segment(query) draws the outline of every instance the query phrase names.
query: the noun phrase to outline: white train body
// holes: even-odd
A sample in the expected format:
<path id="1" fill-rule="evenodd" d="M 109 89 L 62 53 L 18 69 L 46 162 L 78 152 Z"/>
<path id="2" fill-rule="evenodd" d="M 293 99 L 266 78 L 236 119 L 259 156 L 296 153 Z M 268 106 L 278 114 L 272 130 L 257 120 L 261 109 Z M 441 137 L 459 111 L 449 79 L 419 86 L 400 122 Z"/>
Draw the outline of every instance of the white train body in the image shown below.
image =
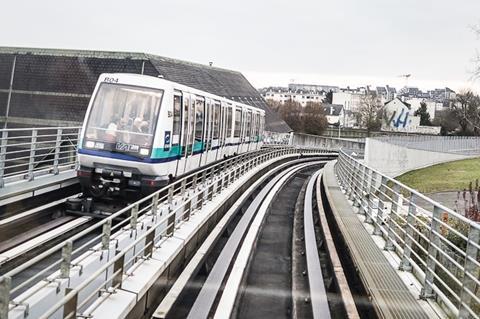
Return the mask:
<path id="1" fill-rule="evenodd" d="M 261 148 L 265 114 L 263 110 L 156 77 L 133 74 L 101 74 L 88 107 L 82 129 L 78 152 L 80 165 L 78 173 L 82 185 L 92 188 L 103 196 L 107 192 L 121 192 L 125 189 L 150 191 L 164 185 L 176 177 L 226 157 Z"/>

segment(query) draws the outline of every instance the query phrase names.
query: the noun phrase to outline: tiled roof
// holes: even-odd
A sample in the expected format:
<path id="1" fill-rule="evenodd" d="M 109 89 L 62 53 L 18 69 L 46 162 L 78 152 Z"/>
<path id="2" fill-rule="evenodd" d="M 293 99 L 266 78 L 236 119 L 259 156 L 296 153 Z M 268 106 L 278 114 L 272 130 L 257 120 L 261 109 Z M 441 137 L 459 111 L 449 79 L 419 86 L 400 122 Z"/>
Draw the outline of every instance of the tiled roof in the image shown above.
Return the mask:
<path id="1" fill-rule="evenodd" d="M 274 112 L 270 110 L 265 101 L 257 91 L 240 72 L 194 63 L 142 53 L 72 50 L 24 48 L 0 47 L 0 109 L 1 115 L 5 114 L 5 92 L 8 92 L 13 61 L 13 57 L 17 55 L 10 110 L 10 116 L 70 121 L 82 121 L 87 107 L 90 95 L 100 74 L 110 72 L 141 73 L 143 68 L 144 74 L 155 76 L 162 75 L 165 79 L 173 81 L 231 99 L 262 108 L 266 111 L 266 130 L 281 132 L 288 132 L 292 129 Z"/>

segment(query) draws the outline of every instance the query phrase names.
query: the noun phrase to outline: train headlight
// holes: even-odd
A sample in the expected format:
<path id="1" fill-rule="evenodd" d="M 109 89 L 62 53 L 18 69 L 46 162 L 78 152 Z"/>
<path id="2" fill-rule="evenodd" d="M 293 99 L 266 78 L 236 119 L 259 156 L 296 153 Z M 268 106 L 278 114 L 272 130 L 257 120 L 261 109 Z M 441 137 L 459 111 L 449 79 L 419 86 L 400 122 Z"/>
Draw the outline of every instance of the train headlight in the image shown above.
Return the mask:
<path id="1" fill-rule="evenodd" d="M 93 141 L 86 141 L 85 146 L 88 148 L 94 148 L 95 146 L 95 142 Z"/>
<path id="2" fill-rule="evenodd" d="M 149 150 L 145 148 L 141 148 L 139 152 L 141 154 L 139 155 L 145 156 L 149 155 Z"/>

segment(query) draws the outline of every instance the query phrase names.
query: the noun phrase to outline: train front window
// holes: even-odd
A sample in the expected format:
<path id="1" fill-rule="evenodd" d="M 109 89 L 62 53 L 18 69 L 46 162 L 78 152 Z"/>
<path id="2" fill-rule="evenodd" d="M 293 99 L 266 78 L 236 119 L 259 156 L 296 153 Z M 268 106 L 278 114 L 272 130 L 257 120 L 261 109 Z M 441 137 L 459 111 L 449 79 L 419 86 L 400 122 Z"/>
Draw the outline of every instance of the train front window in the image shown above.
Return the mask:
<path id="1" fill-rule="evenodd" d="M 148 156 L 152 144 L 157 120 L 164 91 L 153 89 L 136 87 L 125 85 L 102 83 L 95 97 L 86 128 L 86 132 L 84 142 L 84 147 L 101 149 L 120 152 L 137 153 L 142 156 Z"/>

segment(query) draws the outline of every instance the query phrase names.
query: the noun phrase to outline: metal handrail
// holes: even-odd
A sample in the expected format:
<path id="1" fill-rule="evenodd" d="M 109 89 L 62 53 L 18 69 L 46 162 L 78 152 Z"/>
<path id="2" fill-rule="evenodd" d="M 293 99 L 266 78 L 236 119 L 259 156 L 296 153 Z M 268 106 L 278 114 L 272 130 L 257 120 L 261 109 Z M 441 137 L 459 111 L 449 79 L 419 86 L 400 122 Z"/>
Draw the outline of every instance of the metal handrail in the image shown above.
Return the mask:
<path id="1" fill-rule="evenodd" d="M 385 238 L 385 249 L 395 251 L 401 259 L 400 269 L 407 271 L 414 270 L 414 274 L 423 284 L 421 298 L 438 298 L 454 316 L 479 318 L 480 308 L 480 278 L 476 278 L 480 272 L 480 224 L 473 221 L 394 179 L 389 177 L 357 160 L 341 150 L 335 169 L 339 183 L 354 206 L 358 207 L 358 213 L 365 215 L 365 222 L 373 225 L 375 234 Z M 414 203 L 421 198 L 430 208 Z M 423 216 L 417 212 L 424 212 Z M 455 222 L 456 226 L 449 223 Z"/>
<path id="2" fill-rule="evenodd" d="M 42 175 L 51 174 L 56 175 L 60 173 L 60 168 L 65 169 L 66 164 L 72 169 L 76 168 L 77 160 L 76 154 L 78 138 L 82 127 L 75 127 L 49 127 L 0 129 L 0 188 L 4 187 L 8 182 L 13 182 L 21 180 L 33 181 L 37 176 Z"/>

